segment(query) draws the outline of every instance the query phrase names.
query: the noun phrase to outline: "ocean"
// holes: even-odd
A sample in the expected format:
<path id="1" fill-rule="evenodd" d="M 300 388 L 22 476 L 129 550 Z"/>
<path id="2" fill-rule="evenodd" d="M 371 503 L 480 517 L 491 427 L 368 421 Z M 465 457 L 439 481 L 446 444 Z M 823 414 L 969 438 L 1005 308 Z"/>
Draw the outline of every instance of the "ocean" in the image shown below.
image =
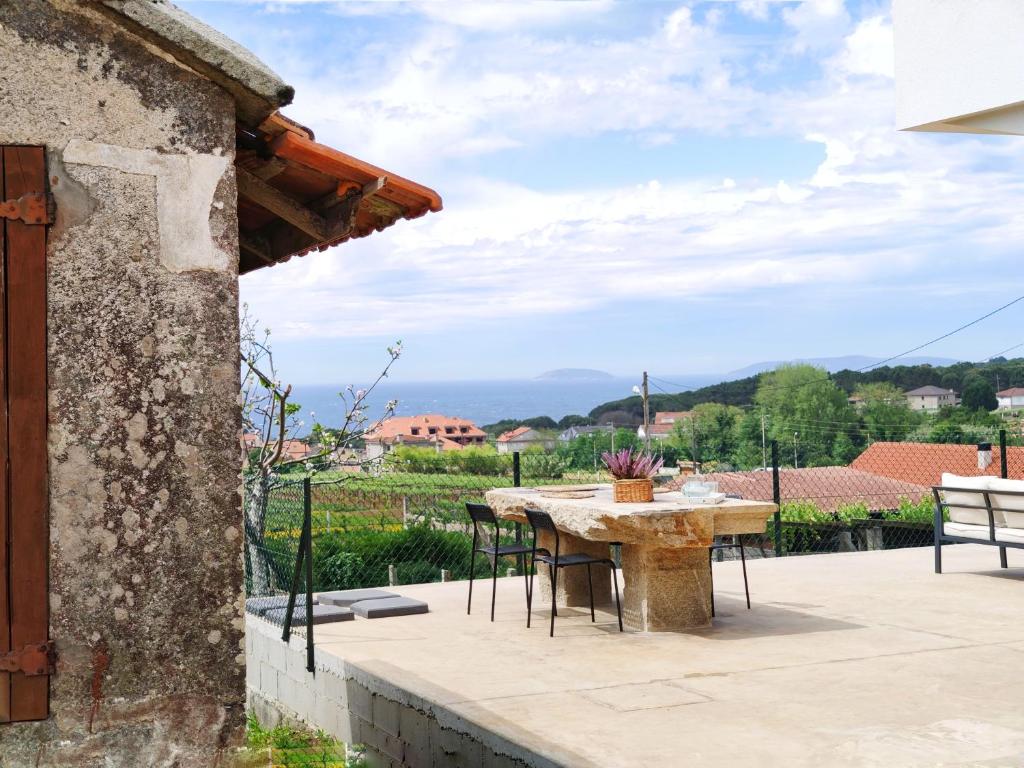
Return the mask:
<path id="1" fill-rule="evenodd" d="M 424 413 L 438 413 L 470 419 L 480 426 L 508 418 L 517 419 L 546 415 L 557 420 L 568 414 L 586 415 L 591 409 L 602 403 L 631 396 L 634 379 L 613 379 L 587 381 L 531 380 L 435 382 L 382 382 L 368 400 L 370 418 L 379 417 L 386 403 L 393 398 L 398 400 L 397 415 L 414 415 Z M 292 401 L 303 406 L 300 415 L 306 426 L 297 432 L 302 435 L 315 420 L 326 426 L 341 426 L 345 413 L 338 393 L 345 385 L 299 385 L 293 387 Z"/>

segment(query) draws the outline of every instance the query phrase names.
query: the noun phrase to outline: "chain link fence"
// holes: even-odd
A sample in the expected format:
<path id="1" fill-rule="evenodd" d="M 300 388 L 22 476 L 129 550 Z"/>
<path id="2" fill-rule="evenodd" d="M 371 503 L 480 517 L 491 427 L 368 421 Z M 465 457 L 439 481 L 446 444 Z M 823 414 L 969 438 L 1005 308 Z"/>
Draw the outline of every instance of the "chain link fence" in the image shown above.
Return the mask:
<path id="1" fill-rule="evenodd" d="M 465 511 L 465 502 L 483 502 L 485 492 L 496 487 L 607 482 L 609 477 L 598 471 L 569 471 L 556 455 L 523 453 L 488 456 L 473 463 L 436 461 L 426 465 L 390 460 L 348 471 L 326 471 L 307 478 L 272 477 L 264 488 L 248 485 L 246 504 L 246 584 L 249 610 L 280 624 L 284 620 L 289 589 L 296 578 L 301 585 L 294 605 L 303 608 L 306 588 L 313 592 L 465 579 L 469 577 L 472 529 Z M 782 465 L 782 447 L 772 444 L 768 468 L 701 474 L 700 480 L 716 482 L 720 491 L 740 498 L 778 502 L 780 509 L 764 533 L 744 536 L 749 557 L 878 550 L 932 545 L 934 509 L 930 487 L 941 483 L 943 472 L 966 477 L 983 474 L 1024 479 L 1024 447 L 1006 446 L 1006 432 L 998 432 L 990 444 L 873 442 L 847 466 L 800 467 Z M 310 564 L 297 568 L 306 505 L 309 509 Z M 524 534 L 514 523 L 501 523 L 501 544 L 512 543 Z M 489 577 L 491 565 L 485 558 L 477 558 L 475 576 Z M 513 557 L 499 562 L 499 572 L 523 568 Z M 682 475 L 668 482 L 668 488 L 681 488 L 690 478 Z M 733 556 L 732 549 L 718 552 L 719 557 Z M 296 611 L 299 632 L 304 611 Z"/>
<path id="2" fill-rule="evenodd" d="M 246 488 L 246 568 L 247 610 L 282 625 L 302 540 L 304 512 L 308 497 L 311 550 L 311 592 L 467 579 L 470 575 L 472 528 L 464 506 L 468 502 L 483 503 L 486 491 L 499 487 L 573 484 L 608 480 L 600 472 L 567 470 L 562 462 L 548 453 L 495 455 L 475 468 L 438 463 L 431 466 L 407 466 L 397 461 L 384 461 L 352 471 L 328 471 L 302 479 L 272 478 L 263 489 L 251 481 Z M 522 538 L 522 528 L 511 522 L 500 523 L 500 544 L 510 544 Z M 300 585 L 295 605 L 302 608 L 306 586 L 306 564 L 297 572 Z M 492 565 L 486 558 L 477 557 L 474 576 L 489 577 Z M 499 561 L 499 572 L 523 568 L 513 556 Z M 303 610 L 295 611 L 296 622 L 303 621 Z"/>

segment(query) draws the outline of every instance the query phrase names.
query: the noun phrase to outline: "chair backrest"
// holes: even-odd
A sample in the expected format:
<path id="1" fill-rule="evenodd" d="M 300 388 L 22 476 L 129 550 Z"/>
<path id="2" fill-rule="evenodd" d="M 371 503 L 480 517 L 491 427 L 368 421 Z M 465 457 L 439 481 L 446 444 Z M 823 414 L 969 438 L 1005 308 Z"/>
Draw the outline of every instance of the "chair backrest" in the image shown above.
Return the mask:
<path id="1" fill-rule="evenodd" d="M 472 503 L 468 502 L 466 504 L 467 511 L 474 525 L 479 523 L 497 526 L 498 521 L 494 512 L 487 504 Z"/>
<path id="2" fill-rule="evenodd" d="M 555 537 L 557 545 L 558 539 L 558 533 L 557 528 L 549 514 L 543 511 L 526 507 L 524 511 L 536 539 L 538 530 L 546 530 L 552 533 Z"/>

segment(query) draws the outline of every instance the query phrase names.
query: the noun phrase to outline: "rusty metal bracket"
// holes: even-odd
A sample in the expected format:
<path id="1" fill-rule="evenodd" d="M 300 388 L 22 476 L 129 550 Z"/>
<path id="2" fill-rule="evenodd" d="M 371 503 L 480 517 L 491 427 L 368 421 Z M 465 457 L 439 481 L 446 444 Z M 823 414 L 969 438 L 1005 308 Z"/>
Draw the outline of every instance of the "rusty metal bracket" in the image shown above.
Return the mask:
<path id="1" fill-rule="evenodd" d="M 34 644 L 28 644 L 17 650 L 0 654 L 0 672 L 21 673 L 27 676 L 51 675 L 54 671 L 56 656 L 53 640 L 42 643 Z"/>
<path id="2" fill-rule="evenodd" d="M 34 193 L 26 193 L 19 198 L 0 202 L 0 216 L 12 220 L 20 220 L 28 224 L 43 225 L 52 223 L 54 205 L 52 197 L 44 193 L 36 192 Z"/>

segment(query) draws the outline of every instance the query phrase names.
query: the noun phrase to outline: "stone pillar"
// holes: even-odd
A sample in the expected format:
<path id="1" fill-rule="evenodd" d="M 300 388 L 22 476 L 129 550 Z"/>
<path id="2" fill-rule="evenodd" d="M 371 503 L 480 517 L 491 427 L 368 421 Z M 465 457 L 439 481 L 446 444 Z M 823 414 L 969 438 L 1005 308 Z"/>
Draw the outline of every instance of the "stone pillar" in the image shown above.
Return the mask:
<path id="1" fill-rule="evenodd" d="M 558 588 L 557 606 L 584 607 L 590 610 L 587 569 L 584 565 L 560 569 L 557 576 Z M 578 553 L 584 553 L 595 557 L 610 558 L 610 545 L 606 542 L 590 541 L 562 532 L 559 536 L 561 556 Z M 615 605 L 612 590 L 610 567 L 605 565 L 591 565 L 595 606 Z M 538 562 L 535 580 L 533 607 L 538 610 L 546 606 L 550 607 L 551 587 L 546 564 Z M 538 532 L 538 548 L 548 549 L 553 555 L 555 550 L 554 534 L 543 530 Z"/>
<path id="2" fill-rule="evenodd" d="M 711 623 L 711 577 L 708 549 L 703 547 L 675 548 L 671 549 L 642 544 L 624 544 L 622 548 L 623 578 L 626 584 L 623 612 L 624 624 L 631 629 L 641 631 L 676 631 L 708 627 Z"/>

